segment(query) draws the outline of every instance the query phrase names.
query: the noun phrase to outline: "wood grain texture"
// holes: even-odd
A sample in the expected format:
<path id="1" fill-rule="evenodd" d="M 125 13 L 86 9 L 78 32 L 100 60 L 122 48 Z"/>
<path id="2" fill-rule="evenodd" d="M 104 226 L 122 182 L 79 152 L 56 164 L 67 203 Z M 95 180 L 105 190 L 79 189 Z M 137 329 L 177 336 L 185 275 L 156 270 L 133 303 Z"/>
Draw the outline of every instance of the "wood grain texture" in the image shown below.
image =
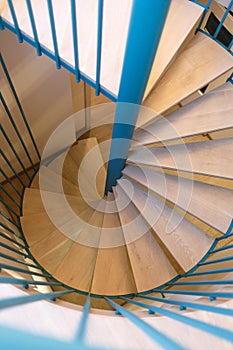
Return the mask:
<path id="1" fill-rule="evenodd" d="M 132 184 L 134 189 L 134 194 L 132 198 L 132 202 L 141 214 L 141 215 L 152 228 L 185 271 L 187 271 L 197 264 L 210 248 L 214 240 L 204 232 L 181 216 L 155 197 L 141 189 L 134 184 Z M 127 179 L 122 179 L 118 181 L 118 183 L 126 193 L 129 183 Z"/>
<path id="2" fill-rule="evenodd" d="M 233 205 L 233 191 L 226 189 L 198 182 L 193 182 L 188 179 L 184 179 L 169 175 L 161 174 L 149 169 L 141 169 L 135 166 L 127 166 L 123 172 L 126 176 L 136 180 L 138 183 L 142 184 L 165 199 L 166 199 L 176 205 L 175 208 L 177 207 L 183 209 L 188 213 L 208 224 L 210 226 L 218 230 L 224 234 L 227 230 L 232 219 L 233 214 L 232 209 Z"/>
<path id="3" fill-rule="evenodd" d="M 195 173 L 228 179 L 233 181 L 233 158 L 229 150 L 233 148 L 233 139 L 221 139 L 223 140 L 209 141 L 198 143 L 194 143 L 183 145 L 177 145 L 165 147 L 145 149 L 132 151 L 129 155 L 128 160 L 129 163 L 140 164 L 144 167 L 151 166 L 149 167 L 161 168 L 185 171 L 191 173 Z"/>
<path id="4" fill-rule="evenodd" d="M 134 138 L 137 142 L 138 146 L 145 145 L 172 140 L 179 138 L 181 138 L 215 132 L 215 131 L 227 129 L 233 127 L 233 88 L 232 84 L 228 82 L 205 95 L 190 103 L 184 107 L 170 114 L 169 117 L 158 120 L 143 129 L 138 129 L 134 134 Z"/>
<path id="5" fill-rule="evenodd" d="M 155 287 L 162 284 L 176 276 L 176 272 L 170 263 L 168 259 L 150 232 L 145 222 L 136 208 L 130 202 L 127 207 L 119 212 L 119 215 L 126 243 L 126 246 L 138 293 Z M 120 202 L 122 197 L 126 196 L 120 188 L 117 188 L 118 203 Z"/>
<path id="6" fill-rule="evenodd" d="M 151 90 L 155 85 L 171 64 L 175 58 L 180 52 L 185 45 L 192 39 L 195 33 L 200 17 L 203 12 L 203 8 L 193 3 L 182 0 L 172 0 L 167 17 L 159 44 L 153 64 L 150 74 L 146 89 L 144 96 L 144 100 L 147 97 Z"/>
<path id="7" fill-rule="evenodd" d="M 144 106 L 152 109 L 159 114 L 163 113 L 170 108 L 189 96 L 193 93 L 228 71 L 229 71 L 229 75 L 233 68 L 233 59 L 231 55 L 219 45 L 208 37 L 201 33 L 198 33 L 183 52 L 179 56 L 150 94 L 144 102 Z M 139 126 L 148 122 L 149 121 L 143 118 L 137 122 Z"/>

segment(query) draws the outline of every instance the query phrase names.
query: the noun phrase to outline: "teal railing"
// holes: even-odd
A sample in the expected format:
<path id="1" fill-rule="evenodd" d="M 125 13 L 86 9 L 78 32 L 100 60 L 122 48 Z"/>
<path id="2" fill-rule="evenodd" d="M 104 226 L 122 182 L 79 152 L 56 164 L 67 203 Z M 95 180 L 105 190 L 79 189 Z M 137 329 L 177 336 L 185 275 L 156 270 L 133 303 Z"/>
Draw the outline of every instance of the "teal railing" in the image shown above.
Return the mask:
<path id="1" fill-rule="evenodd" d="M 222 274 L 233 272 L 233 267 L 219 267 L 227 261 L 233 261 L 233 244 L 228 244 L 229 240 L 233 235 L 233 221 L 226 234 L 216 239 L 206 256 L 191 270 L 160 287 L 142 293 L 125 296 L 119 295 L 112 297 L 82 293 L 87 295 L 75 342 L 67 343 L 0 327 L 1 344 L 4 349 L 19 349 L 31 346 L 35 349 L 47 348 L 66 349 L 94 349 L 85 343 L 85 336 L 88 325 L 88 318 L 90 314 L 90 298 L 102 298 L 115 310 L 116 314 L 124 317 L 133 323 L 150 337 L 158 344 L 165 349 L 183 349 L 182 345 L 177 343 L 165 333 L 157 330 L 147 323 L 145 319 L 119 305 L 118 301 L 124 301 L 128 303 L 147 310 L 149 314 L 161 315 L 207 333 L 233 343 L 233 332 L 222 327 L 214 326 L 187 316 L 184 312 L 187 308 L 191 310 L 203 310 L 211 313 L 229 317 L 233 317 L 233 310 L 223 308 L 210 304 L 217 299 L 226 300 L 233 299 L 233 294 L 230 290 L 220 291 L 209 288 L 215 286 L 228 287 L 233 284 L 233 279 L 221 279 Z M 29 186 L 38 169 L 40 158 L 40 154 L 31 130 L 2 56 L 1 57 L 1 66 L 22 117 L 22 121 L 26 128 L 37 157 L 33 159 L 9 109 L 6 96 L 1 93 L 1 101 L 5 115 L 16 133 L 20 146 L 25 153 L 31 167 L 25 165 L 6 130 L 1 126 L 2 137 L 10 150 L 6 153 L 1 150 L 2 166 L 1 172 L 4 180 L 1 186 L 2 195 L 1 228 L 0 236 L 5 240 L 1 242 L 0 256 L 5 262 L 0 264 L 1 275 L 0 284 L 8 284 L 27 289 L 28 295 L 0 300 L 0 310 L 42 300 L 50 300 L 54 302 L 62 295 L 81 292 L 73 289 L 57 281 L 39 265 L 31 254 L 21 228 L 19 219 L 22 212 L 22 201 L 25 188 Z M 88 82 L 91 86 L 96 86 L 97 93 L 103 92 L 114 100 L 116 99 L 102 88 L 97 77 L 96 82 L 91 81 L 79 71 L 78 60 L 78 38 L 76 30 L 75 0 L 71 1 L 72 7 L 72 23 L 74 44 L 75 68 L 68 65 L 59 55 L 56 40 L 56 32 L 53 19 L 52 1 L 48 1 L 48 9 L 50 16 L 54 47 L 54 53 L 50 52 L 40 45 L 34 20 L 30 0 L 26 1 L 33 32 L 34 38 L 30 38 L 20 31 L 14 9 L 13 2 L 9 0 L 8 3 L 11 10 L 14 27 L 1 18 L 0 23 L 1 29 L 7 28 L 16 33 L 19 41 L 25 40 L 35 47 L 38 55 L 44 53 L 55 61 L 57 68 L 64 67 L 76 75 L 77 82 L 81 78 Z M 34 288 L 42 285 L 63 287 L 64 291 L 45 293 L 37 293 Z M 202 297 L 202 303 L 190 302 L 185 299 L 177 301 L 168 296 L 196 296 Z M 28 279 L 10 277 L 10 271 L 29 275 Z M 217 260 L 214 255 L 223 250 L 230 255 Z M 224 23 L 224 17 L 212 38 L 218 41 L 217 37 Z M 161 304 L 162 308 L 148 304 L 149 299 Z M 20 173 L 12 164 L 13 157 L 21 168 Z M 166 309 L 165 305 L 172 305 L 177 307 L 176 312 Z M 101 1 L 99 1 L 99 28 L 101 29 Z M 203 272 L 200 268 L 205 265 L 210 267 Z M 98 57 L 97 67 L 100 67 L 101 56 Z M 99 30 L 99 45 L 101 45 L 101 30 Z M 210 1 L 205 8 L 205 14 L 208 12 Z M 213 280 L 209 279 L 212 275 L 220 276 Z M 13 191 L 14 195 L 8 191 L 9 185 Z M 15 187 L 15 179 L 17 179 L 19 186 Z M 232 44 L 225 48 L 231 50 Z M 214 268 L 217 263 L 219 268 Z M 195 276 L 195 282 L 191 279 Z M 37 278 L 43 276 L 43 280 Z M 232 82 L 232 77 L 228 80 Z"/>

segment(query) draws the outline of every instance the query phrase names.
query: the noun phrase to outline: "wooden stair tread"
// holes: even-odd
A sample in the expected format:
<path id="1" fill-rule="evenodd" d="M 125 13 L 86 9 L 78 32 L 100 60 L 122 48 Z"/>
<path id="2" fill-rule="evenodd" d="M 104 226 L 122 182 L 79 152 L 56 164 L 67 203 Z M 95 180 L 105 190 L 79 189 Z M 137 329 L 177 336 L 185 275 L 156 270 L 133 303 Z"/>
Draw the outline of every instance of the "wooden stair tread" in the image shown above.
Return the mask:
<path id="1" fill-rule="evenodd" d="M 49 164 L 49 169 L 55 172 L 55 173 L 59 173 L 64 178 L 68 181 L 77 186 L 78 186 L 78 168 L 76 164 L 72 158 L 68 152 L 64 158 L 63 154 L 58 157 L 53 161 Z"/>
<path id="2" fill-rule="evenodd" d="M 42 191 L 46 191 L 59 193 L 63 193 L 73 195 L 80 195 L 80 193 L 78 187 L 73 184 L 69 181 L 64 178 L 60 175 L 56 174 L 53 170 L 52 172 L 49 167 L 43 166 L 42 166 L 39 171 L 36 175 L 32 183 L 31 188 L 36 188 L 36 189 L 40 188 Z"/>
<path id="3" fill-rule="evenodd" d="M 91 288 L 91 293 L 106 295 L 111 295 L 126 294 L 136 292 L 136 288 L 130 263 L 126 247 L 122 230 L 120 226 L 119 218 L 113 217 L 111 213 L 104 213 L 103 224 L 100 236 L 99 248 L 98 250 L 94 272 Z M 112 194 L 110 193 L 107 198 L 107 201 L 112 201 Z M 112 226 L 111 223 L 111 217 L 112 219 Z M 109 234 L 110 238 L 107 238 Z"/>
<path id="4" fill-rule="evenodd" d="M 174 58 L 187 43 L 193 37 L 201 16 L 204 10 L 203 8 L 191 2 L 188 2 L 184 0 L 172 0 L 162 34 L 155 58 L 153 64 L 149 78 L 144 96 L 144 100 L 146 98 L 155 84 L 161 77 L 171 63 Z"/>
<path id="5" fill-rule="evenodd" d="M 63 200 L 64 198 L 63 194 L 46 191 L 41 191 L 38 189 L 26 188 L 24 197 L 23 206 L 23 215 L 29 215 L 33 213 L 37 213 L 45 210 L 45 208 L 41 197 L 41 193 L 46 194 L 47 206 L 50 210 L 64 209 L 64 213 L 66 213 Z M 84 202 L 82 198 L 75 196 L 70 195 L 66 195 L 65 198 L 68 202 L 74 212 L 78 214 L 89 206 Z"/>
<path id="6" fill-rule="evenodd" d="M 163 198 L 168 200 L 180 208 L 183 209 L 192 215 L 198 218 L 210 226 L 223 233 L 226 232 L 230 224 L 233 214 L 232 207 L 233 209 L 233 191 L 226 189 L 202 183 L 195 181 L 193 182 L 188 179 L 178 178 L 175 176 L 157 173 L 158 172 L 148 169 L 141 169 L 135 166 L 127 166 L 123 172 L 124 175 L 135 180 L 140 184 L 146 187 Z"/>
<path id="7" fill-rule="evenodd" d="M 170 263 L 168 259 L 151 234 L 147 226 L 137 210 L 130 202 L 127 207 L 119 212 L 119 214 L 126 243 L 127 250 L 133 273 L 137 291 L 140 292 L 153 288 L 170 280 L 176 276 L 176 272 Z M 125 194 L 121 189 L 117 187 L 116 191 L 118 199 L 117 204 Z"/>
<path id="8" fill-rule="evenodd" d="M 89 222 L 91 226 L 86 226 L 79 236 L 83 236 L 79 240 L 82 244 L 74 242 L 71 248 L 54 274 L 55 277 L 60 281 L 74 288 L 84 291 L 89 292 L 91 286 L 95 265 L 98 249 L 98 243 L 100 235 L 103 219 L 103 213 L 95 211 L 92 216 Z"/>
<path id="9" fill-rule="evenodd" d="M 144 218 L 152 228 L 185 271 L 187 271 L 197 264 L 210 248 L 214 240 L 201 230 L 177 213 L 153 196 L 146 192 L 135 184 L 131 183 L 134 189 L 134 194 L 132 198 L 132 202 Z M 129 183 L 127 179 L 123 178 L 117 181 L 119 185 L 125 191 L 127 191 Z"/>
<path id="10" fill-rule="evenodd" d="M 90 193 L 89 196 L 97 200 L 104 195 L 105 185 L 106 172 L 100 148 L 97 139 L 94 137 L 81 140 L 69 150 L 69 154 L 75 163 L 77 168 L 79 169 L 79 177 L 78 175 L 79 186 L 81 186 L 83 193 Z"/>
<path id="11" fill-rule="evenodd" d="M 32 254 L 39 263 L 45 270 L 52 274 L 54 273 L 61 262 L 69 250 L 73 243 L 73 241 L 69 239 L 59 231 L 55 230 L 48 236 L 30 247 L 30 250 Z"/>
<path id="12" fill-rule="evenodd" d="M 146 166 L 156 167 L 168 169 L 178 170 L 205 175 L 224 178 L 228 179 L 232 179 L 233 169 L 233 161 L 232 156 L 229 150 L 233 148 L 233 139 L 221 139 L 219 140 L 214 140 L 203 142 L 187 144 L 185 146 L 181 144 L 172 146 L 137 150 L 133 151 L 129 154 L 128 161 L 137 164 L 142 164 Z"/>
<path id="13" fill-rule="evenodd" d="M 233 120 L 232 116 L 233 112 L 233 85 L 229 82 L 228 82 L 207 94 L 181 108 L 169 115 L 169 117 L 158 120 L 143 129 L 138 129 L 134 134 L 134 138 L 137 142 L 137 146 L 145 145 L 177 139 L 192 136 L 209 133 L 211 132 L 233 128 Z"/>
<path id="14" fill-rule="evenodd" d="M 233 58 L 228 52 L 213 40 L 201 33 L 198 33 L 186 48 L 173 63 L 160 81 L 152 91 L 145 101 L 143 105 L 156 111 L 156 113 L 163 113 L 196 91 L 203 87 L 216 78 L 228 71 L 232 70 L 233 66 Z M 148 122 L 144 117 L 141 121 L 139 118 L 137 125 L 139 126 Z"/>

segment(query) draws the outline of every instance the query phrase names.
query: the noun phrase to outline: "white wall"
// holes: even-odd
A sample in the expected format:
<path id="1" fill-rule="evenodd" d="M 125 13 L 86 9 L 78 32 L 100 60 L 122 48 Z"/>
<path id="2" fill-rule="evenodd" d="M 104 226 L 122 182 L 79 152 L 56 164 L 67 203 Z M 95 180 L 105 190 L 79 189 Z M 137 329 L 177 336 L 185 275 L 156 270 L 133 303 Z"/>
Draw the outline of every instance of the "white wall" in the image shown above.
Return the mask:
<path id="1" fill-rule="evenodd" d="M 15 35 L 7 30 L 0 32 L 0 49 L 6 63 L 24 110 L 36 140 L 38 146 L 41 152 L 49 136 L 60 122 L 72 114 L 72 99 L 70 85 L 70 74 L 64 69 L 56 70 L 54 62 L 44 55 L 40 57 L 36 56 L 35 49 L 26 43 L 19 44 Z M 21 118 L 17 107 L 4 78 L 3 72 L 1 68 L 0 73 L 0 82 L 1 90 L 16 121 Z M 0 119 L 3 124 L 14 141 L 14 146 L 18 149 L 20 154 L 26 159 L 24 152 L 17 142 L 17 138 L 9 124 L 6 114 L 0 105 Z M 20 167 L 14 159 L 13 163 L 20 171 Z M 21 132 L 26 136 L 26 131 L 21 126 Z M 7 152 L 8 156 L 12 158 L 11 152 Z M 3 142 L 3 149 L 7 148 Z"/>

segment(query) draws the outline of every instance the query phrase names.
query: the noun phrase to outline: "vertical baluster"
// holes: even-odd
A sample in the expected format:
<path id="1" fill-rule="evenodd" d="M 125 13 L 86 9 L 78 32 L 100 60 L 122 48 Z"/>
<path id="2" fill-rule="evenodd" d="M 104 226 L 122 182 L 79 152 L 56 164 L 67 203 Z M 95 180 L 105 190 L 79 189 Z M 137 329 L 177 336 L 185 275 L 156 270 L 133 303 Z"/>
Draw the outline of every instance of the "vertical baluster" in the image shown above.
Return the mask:
<path id="1" fill-rule="evenodd" d="M 2 103 L 8 117 L 17 135 L 24 150 L 31 164 L 32 168 L 36 171 L 36 167 L 34 165 L 30 155 L 28 151 L 24 141 L 12 116 L 4 98 L 1 92 L 0 93 L 0 99 Z"/>
<path id="2" fill-rule="evenodd" d="M 0 17 L 0 30 L 4 30 L 4 26 L 1 15 Z"/>
<path id="3" fill-rule="evenodd" d="M 37 31 L 34 16 L 32 6 L 31 4 L 31 0 L 26 0 L 26 2 L 28 10 L 30 20 L 33 33 L 35 44 L 38 57 L 39 56 L 41 56 L 41 50 L 40 43 L 39 43 Z"/>
<path id="4" fill-rule="evenodd" d="M 19 181 L 23 187 L 24 189 L 25 185 L 22 180 L 19 176 L 16 171 L 7 157 L 2 151 L 1 149 L 0 152 L 0 153 L 6 162 L 7 164 L 10 168 L 14 174 L 15 176 Z M 19 195 L 21 196 L 20 192 Z M 17 193 L 17 190 L 16 191 Z"/>
<path id="5" fill-rule="evenodd" d="M 0 130 L 2 131 L 3 135 L 10 147 L 15 156 L 22 168 L 29 180 L 31 180 L 31 179 L 30 175 L 29 175 L 27 170 L 22 162 L 13 145 L 6 133 L 1 124 L 0 126 Z"/>
<path id="6" fill-rule="evenodd" d="M 21 32 L 19 28 L 18 22 L 15 11 L 12 0 L 8 0 L 8 3 L 11 14 L 15 28 L 15 31 L 17 35 L 19 43 L 22 43 L 23 42 L 23 38 Z"/>
<path id="7" fill-rule="evenodd" d="M 100 92 L 100 80 L 101 62 L 101 57 L 102 39 L 102 31 L 103 13 L 103 4 L 104 0 L 99 0 L 98 3 L 98 19 L 97 38 L 97 53 L 96 72 L 96 93 L 95 91 L 96 96 L 98 96 Z"/>
<path id="8" fill-rule="evenodd" d="M 71 13 L 72 23 L 73 41 L 74 58 L 75 66 L 75 70 L 76 82 L 79 82 L 80 80 L 79 66 L 78 47 L 78 42 L 77 25 L 76 6 L 76 2 L 75 0 L 71 0 Z"/>
<path id="9" fill-rule="evenodd" d="M 54 49 L 56 65 L 56 68 L 59 69 L 61 68 L 61 65 L 60 60 L 58 47 L 57 40 L 55 24 L 54 17 L 52 2 L 52 0 L 47 0 L 49 14 L 51 29 L 52 36 Z"/>
<path id="10" fill-rule="evenodd" d="M 3 169 L 0 169 L 1 174 L 2 173 L 6 180 L 11 186 L 20 197 L 21 199 L 21 195 L 17 188 L 16 188 L 14 184 L 4 171 Z"/>
<path id="11" fill-rule="evenodd" d="M 0 184 L 0 188 L 8 197 L 9 198 L 10 198 L 13 203 L 20 209 L 21 208 L 20 204 L 16 201 L 6 189 Z"/>
<path id="12" fill-rule="evenodd" d="M 8 71 L 2 56 L 0 53 L 0 61 L 1 63 L 5 74 L 11 90 L 13 94 L 20 112 L 25 125 L 30 137 L 36 152 L 39 159 L 40 159 L 40 154 L 36 144 L 30 128 L 28 123 L 24 112 L 22 106 L 20 102 L 15 88 L 11 79 Z"/>
<path id="13" fill-rule="evenodd" d="M 9 217 L 4 213 L 1 211 L 0 210 L 0 215 L 4 217 L 5 219 L 18 228 L 18 224 L 17 224 Z M 2 226 L 2 223 L 1 224 Z"/>
<path id="14" fill-rule="evenodd" d="M 78 331 L 76 339 L 78 340 L 76 341 L 83 342 L 84 340 L 85 332 L 86 330 L 88 317 L 90 309 L 90 297 L 88 294 L 85 305 L 84 306 L 82 315 Z"/>
<path id="15" fill-rule="evenodd" d="M 216 39 L 221 29 L 226 18 L 229 13 L 231 8 L 233 5 L 233 0 L 231 0 L 231 1 L 228 6 L 218 26 L 215 32 L 213 37 Z"/>

